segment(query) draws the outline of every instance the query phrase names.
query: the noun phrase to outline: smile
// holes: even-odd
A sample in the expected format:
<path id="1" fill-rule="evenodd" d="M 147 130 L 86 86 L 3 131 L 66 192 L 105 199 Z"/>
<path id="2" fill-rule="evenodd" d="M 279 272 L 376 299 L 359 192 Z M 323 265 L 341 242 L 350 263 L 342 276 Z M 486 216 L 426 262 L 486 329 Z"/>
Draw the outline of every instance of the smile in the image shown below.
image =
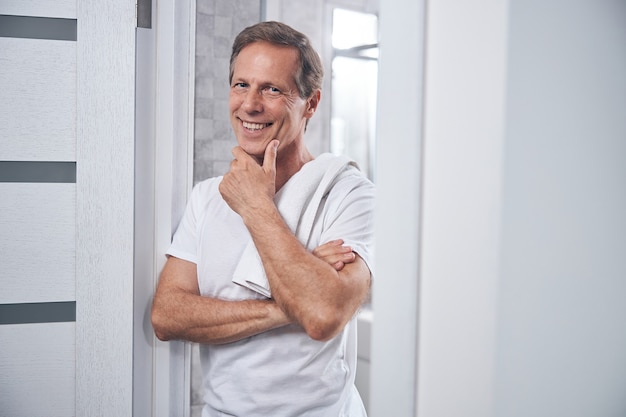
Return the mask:
<path id="1" fill-rule="evenodd" d="M 249 130 L 254 130 L 254 131 L 258 130 L 262 130 L 262 129 L 271 125 L 273 124 L 271 123 L 267 123 L 263 124 L 257 123 L 253 123 L 242 121 L 243 127 Z"/>

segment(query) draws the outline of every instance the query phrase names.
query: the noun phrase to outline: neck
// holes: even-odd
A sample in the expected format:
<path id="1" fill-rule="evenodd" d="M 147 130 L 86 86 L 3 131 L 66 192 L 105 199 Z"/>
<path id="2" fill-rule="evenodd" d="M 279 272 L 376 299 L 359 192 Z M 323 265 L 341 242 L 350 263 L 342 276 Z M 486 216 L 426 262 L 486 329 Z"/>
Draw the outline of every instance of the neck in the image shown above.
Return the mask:
<path id="1" fill-rule="evenodd" d="M 275 182 L 276 186 L 276 192 L 281 189 L 284 184 L 307 163 L 313 160 L 314 158 L 307 148 L 303 146 L 299 149 L 287 149 L 283 150 L 279 149 L 276 165 L 276 178 Z"/>

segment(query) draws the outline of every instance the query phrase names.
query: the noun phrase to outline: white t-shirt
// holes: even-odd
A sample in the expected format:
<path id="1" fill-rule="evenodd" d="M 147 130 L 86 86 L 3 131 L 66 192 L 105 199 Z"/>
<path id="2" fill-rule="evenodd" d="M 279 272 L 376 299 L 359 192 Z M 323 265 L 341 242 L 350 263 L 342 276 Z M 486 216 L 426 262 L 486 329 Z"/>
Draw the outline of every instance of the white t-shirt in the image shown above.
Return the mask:
<path id="1" fill-rule="evenodd" d="M 341 333 L 330 341 L 322 342 L 311 339 L 299 325 L 290 325 L 224 345 L 199 346 L 204 378 L 205 406 L 202 417 L 225 416 L 251 417 L 256 416 L 322 416 L 335 417 L 342 416 L 359 417 L 366 415 L 354 386 L 356 363 L 356 318 L 349 322 Z M 168 254 L 197 264 L 199 286 L 201 295 L 229 300 L 262 299 L 262 295 L 232 282 L 233 272 L 251 236 L 239 216 L 226 204 L 218 190 L 221 176 L 201 182 L 195 187 Z M 374 185 L 354 168 L 350 167 L 351 175 L 343 175 L 333 186 L 318 213 L 308 245 L 309 250 L 329 241 L 340 238 L 364 259 L 373 274 L 373 229 Z M 305 171 L 306 165 L 297 175 Z"/>

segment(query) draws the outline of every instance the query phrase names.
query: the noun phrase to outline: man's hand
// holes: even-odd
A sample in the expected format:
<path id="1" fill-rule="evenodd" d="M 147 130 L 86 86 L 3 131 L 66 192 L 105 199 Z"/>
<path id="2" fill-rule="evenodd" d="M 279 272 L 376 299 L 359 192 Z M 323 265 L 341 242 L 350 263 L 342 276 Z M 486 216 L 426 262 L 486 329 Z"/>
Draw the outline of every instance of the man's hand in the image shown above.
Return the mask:
<path id="1" fill-rule="evenodd" d="M 330 264 L 335 270 L 340 271 L 343 269 L 346 264 L 354 262 L 356 258 L 356 256 L 351 247 L 343 245 L 344 241 L 340 239 L 331 241 L 319 246 L 312 251 L 314 255 Z"/>
<path id="2" fill-rule="evenodd" d="M 219 186 L 219 191 L 226 202 L 232 209 L 243 217 L 247 211 L 257 209 L 268 203 L 273 201 L 276 190 L 275 182 L 276 176 L 276 164 L 278 141 L 273 139 L 266 148 L 262 165 L 253 157 L 245 152 L 241 147 L 237 146 L 232 151 L 234 159 L 231 163 L 229 172 L 225 174 Z"/>

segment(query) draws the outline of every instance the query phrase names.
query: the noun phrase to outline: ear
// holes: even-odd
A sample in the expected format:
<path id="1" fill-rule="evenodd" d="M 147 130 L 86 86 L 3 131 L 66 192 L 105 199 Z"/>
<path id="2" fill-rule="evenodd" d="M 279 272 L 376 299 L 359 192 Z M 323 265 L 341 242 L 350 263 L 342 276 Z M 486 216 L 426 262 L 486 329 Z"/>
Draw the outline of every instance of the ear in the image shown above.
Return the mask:
<path id="1" fill-rule="evenodd" d="M 305 114 L 305 117 L 309 119 L 313 116 L 316 111 L 320 101 L 321 97 L 321 91 L 318 89 L 313 92 L 311 96 L 307 99 L 307 106 Z"/>

